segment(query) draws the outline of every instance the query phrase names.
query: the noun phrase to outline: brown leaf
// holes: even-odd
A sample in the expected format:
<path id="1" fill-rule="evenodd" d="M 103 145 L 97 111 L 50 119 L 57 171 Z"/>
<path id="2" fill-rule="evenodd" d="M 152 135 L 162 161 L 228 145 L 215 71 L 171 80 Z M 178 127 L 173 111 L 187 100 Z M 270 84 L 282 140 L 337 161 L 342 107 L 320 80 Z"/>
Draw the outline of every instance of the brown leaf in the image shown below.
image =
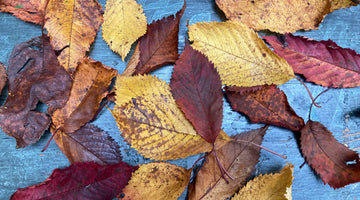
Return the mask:
<path id="1" fill-rule="evenodd" d="M 78 67 L 74 75 L 74 83 L 71 90 L 70 97 L 65 106 L 60 109 L 56 110 L 52 116 L 52 121 L 56 128 L 54 129 L 59 129 L 66 133 L 72 133 L 91 120 L 98 109 L 101 101 L 106 95 L 112 79 L 116 76 L 117 72 L 115 69 L 106 66 L 99 62 L 98 62 L 86 57 Z"/>
<path id="2" fill-rule="evenodd" d="M 30 22 L 41 25 L 43 24 L 44 11 L 46 6 L 47 1 L 45 0 L 1 0 L 0 5 L 0 11 L 3 12 L 7 12 L 11 13 L 18 18 L 22 20 Z"/>
<path id="3" fill-rule="evenodd" d="M 184 4 L 181 10 L 177 12 L 175 16 L 172 15 L 167 17 L 160 20 L 154 21 L 147 27 L 147 33 L 139 39 L 136 49 L 125 70 L 122 75 L 128 76 L 140 74 L 146 74 L 151 72 L 166 64 L 173 63 L 177 60 L 178 56 L 178 38 L 179 26 L 180 20 L 185 10 L 186 5 L 186 1 L 184 1 Z"/>
<path id="4" fill-rule="evenodd" d="M 234 180 L 230 180 L 228 185 L 222 177 L 222 173 L 219 169 L 217 161 L 214 155 L 210 154 L 206 159 L 206 161 L 197 175 L 195 181 L 189 185 L 189 199 L 226 199 L 236 192 L 243 186 L 244 186 L 247 180 L 251 175 L 254 170 L 260 156 L 260 148 L 254 146 L 254 145 L 247 143 L 232 141 L 216 151 L 216 153 L 220 161 L 224 166 L 228 173 L 234 177 Z M 268 127 L 267 125 L 265 127 L 232 136 L 233 139 L 241 140 L 255 143 L 261 145 L 264 136 Z"/>
<path id="5" fill-rule="evenodd" d="M 65 133 L 60 131 L 54 136 L 54 140 L 61 150 L 66 156 L 69 159 L 70 163 L 81 162 L 88 162 L 93 161 L 99 164 L 105 165 L 106 164 L 113 164 L 117 163 L 121 161 L 121 154 L 119 148 L 119 146 L 107 133 L 94 125 L 88 124 L 76 131 L 72 133 Z"/>
<path id="6" fill-rule="evenodd" d="M 4 65 L 0 62 L 0 95 L 2 91 L 6 84 L 7 80 L 6 70 Z"/>
<path id="7" fill-rule="evenodd" d="M 298 131 L 304 126 L 304 122 L 302 118 L 298 116 L 288 103 L 287 98 L 284 92 L 278 89 L 276 85 L 266 85 L 268 86 L 256 87 L 245 88 L 237 87 L 229 87 L 225 88 L 227 97 L 231 104 L 232 109 L 239 112 L 243 113 L 248 116 L 253 123 L 266 123 L 283 127 L 293 130 Z"/>
<path id="8" fill-rule="evenodd" d="M 37 104 L 41 102 L 49 106 L 47 111 L 50 115 L 54 110 L 63 106 L 69 98 L 69 93 L 72 81 L 69 75 L 59 64 L 55 54 L 49 43 L 48 37 L 38 37 L 27 42 L 16 45 L 10 57 L 8 64 L 9 95 L 6 102 L 0 109 L 0 124 L 6 134 L 15 138 L 17 142 L 17 147 L 22 148 L 36 142 L 47 128 L 50 122 L 50 118 L 47 113 L 36 111 Z"/>

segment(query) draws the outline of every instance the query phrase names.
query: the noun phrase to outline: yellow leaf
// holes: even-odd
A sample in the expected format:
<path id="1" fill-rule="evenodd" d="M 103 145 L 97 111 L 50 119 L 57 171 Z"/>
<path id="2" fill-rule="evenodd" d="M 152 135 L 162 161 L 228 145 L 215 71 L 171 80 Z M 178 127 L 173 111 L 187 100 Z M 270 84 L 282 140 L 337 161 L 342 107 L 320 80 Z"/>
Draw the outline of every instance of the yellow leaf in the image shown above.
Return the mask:
<path id="1" fill-rule="evenodd" d="M 212 148 L 212 144 L 208 143 L 197 134 L 192 125 L 185 117 L 183 113 L 178 107 L 171 93 L 169 85 L 164 81 L 162 81 L 155 77 L 148 75 L 143 76 L 125 77 L 118 76 L 116 83 L 116 104 L 112 112 L 122 133 L 123 138 L 134 148 L 141 154 L 148 158 L 159 160 L 166 160 L 183 158 L 200 153 L 209 152 Z M 222 130 L 215 143 L 215 147 L 219 148 L 231 140 Z"/>
<path id="2" fill-rule="evenodd" d="M 126 56 L 130 50 L 132 44 L 140 37 L 146 33 L 147 23 L 146 17 L 141 6 L 141 4 L 137 4 L 135 0 L 108 0 L 105 7 L 104 22 L 102 26 L 102 34 L 104 39 L 110 47 L 110 48 L 121 56 L 123 61 Z"/>
<path id="3" fill-rule="evenodd" d="M 293 177 L 293 165 L 287 164 L 279 173 L 273 174 L 261 175 L 248 182 L 246 186 L 241 189 L 231 200 L 244 200 L 248 199 L 251 200 L 255 199 L 260 200 L 270 200 L 268 199 L 275 200 L 291 200 L 291 188 Z"/>
<path id="4" fill-rule="evenodd" d="M 191 175 L 191 171 L 178 166 L 166 163 L 150 163 L 148 164 L 140 165 L 139 169 L 135 171 L 132 175 L 131 179 L 128 184 L 123 190 L 122 199 L 129 199 L 133 200 L 137 199 L 142 200 L 169 200 L 176 199 L 182 194 L 186 187 Z"/>
<path id="5" fill-rule="evenodd" d="M 294 72 L 287 62 L 272 51 L 266 45 L 253 30 L 242 24 L 236 22 L 228 21 L 224 22 L 197 23 L 188 27 L 189 31 L 189 40 L 193 42 L 192 46 L 193 48 L 202 52 L 213 62 L 219 73 L 223 84 L 228 85 L 248 87 L 252 86 L 268 84 L 274 84 L 278 85 L 286 82 L 294 77 Z"/>
<path id="6" fill-rule="evenodd" d="M 51 40 L 51 44 L 55 50 L 62 51 L 58 57 L 59 62 L 71 75 L 79 63 L 83 58 L 90 47 L 90 45 L 94 40 L 99 29 L 102 19 L 102 13 L 103 13 L 101 5 L 96 2 L 98 1 L 86 0 L 50 0 L 46 8 L 45 22 L 44 29 L 45 27 Z"/>

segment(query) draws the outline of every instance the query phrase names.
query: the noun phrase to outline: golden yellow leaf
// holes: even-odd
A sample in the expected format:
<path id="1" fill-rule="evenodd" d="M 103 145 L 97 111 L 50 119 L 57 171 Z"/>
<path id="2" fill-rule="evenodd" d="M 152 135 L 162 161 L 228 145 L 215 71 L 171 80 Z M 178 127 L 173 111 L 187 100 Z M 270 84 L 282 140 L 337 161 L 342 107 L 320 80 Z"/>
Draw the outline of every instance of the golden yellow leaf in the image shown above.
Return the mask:
<path id="1" fill-rule="evenodd" d="M 267 199 L 276 200 L 287 200 L 291 199 L 291 188 L 293 177 L 293 165 L 288 164 L 278 173 L 274 174 L 260 175 L 247 183 L 247 185 L 240 190 L 231 200 L 247 200 L 247 199 L 251 200 L 255 199 L 260 200 L 269 200 Z"/>
<path id="2" fill-rule="evenodd" d="M 137 4 L 135 0 L 107 0 L 105 7 L 104 22 L 102 26 L 102 34 L 104 39 L 112 50 L 119 54 L 122 58 L 123 62 L 130 49 L 132 44 L 140 37 L 146 33 L 147 26 L 147 22 L 146 17 L 141 6 L 141 4 Z"/>
<path id="3" fill-rule="evenodd" d="M 120 195 L 126 200 L 128 199 L 131 200 L 139 199 L 144 200 L 169 200 L 176 199 L 182 194 L 186 187 L 191 175 L 191 171 L 178 166 L 167 163 L 147 163 L 149 164 L 140 165 L 139 169 L 134 172 L 127 186 L 123 189 L 123 193 Z"/>
<path id="4" fill-rule="evenodd" d="M 189 31 L 189 40 L 193 42 L 192 47 L 197 50 L 205 54 L 211 62 L 213 62 L 219 73 L 223 84 L 228 85 L 248 87 L 252 86 L 268 84 L 274 84 L 278 85 L 286 82 L 294 77 L 294 72 L 287 62 L 272 51 L 266 45 L 259 37 L 256 33 L 245 25 L 237 22 L 228 21 L 224 22 L 197 23 L 188 27 Z"/>
<path id="5" fill-rule="evenodd" d="M 208 143 L 197 134 L 192 125 L 185 117 L 183 113 L 177 105 L 171 93 L 169 85 L 164 81 L 162 81 L 155 77 L 148 75 L 143 76 L 136 76 L 130 77 L 118 76 L 116 83 L 116 104 L 112 113 L 115 118 L 125 140 L 141 154 L 148 158 L 159 160 L 166 160 L 183 158 L 200 153 L 209 152 L 212 148 L 212 144 Z M 222 131 L 215 142 L 215 146 L 219 148 L 231 140 L 226 134 Z"/>
<path id="6" fill-rule="evenodd" d="M 101 5 L 97 1 L 89 0 L 49 0 L 46 10 L 44 29 L 46 28 L 51 41 L 51 44 L 55 50 L 62 51 L 58 57 L 60 63 L 71 75 L 79 63 L 83 58 L 90 47 L 90 45 L 94 40 L 99 29 L 102 19 L 102 13 L 103 13 Z"/>
<path id="7" fill-rule="evenodd" d="M 312 29 L 316 29 L 322 21 L 326 15 L 334 10 L 352 6 L 356 4 L 350 0 L 305 0 L 307 1 L 291 0 L 287 1 L 279 0 L 268 1 L 264 0 L 245 1 L 241 0 L 216 0 L 216 4 L 225 14 L 228 19 L 241 22 L 256 30 L 263 30 L 267 29 L 274 32 L 283 33 L 292 33 L 298 30 L 303 29 L 307 30 Z"/>

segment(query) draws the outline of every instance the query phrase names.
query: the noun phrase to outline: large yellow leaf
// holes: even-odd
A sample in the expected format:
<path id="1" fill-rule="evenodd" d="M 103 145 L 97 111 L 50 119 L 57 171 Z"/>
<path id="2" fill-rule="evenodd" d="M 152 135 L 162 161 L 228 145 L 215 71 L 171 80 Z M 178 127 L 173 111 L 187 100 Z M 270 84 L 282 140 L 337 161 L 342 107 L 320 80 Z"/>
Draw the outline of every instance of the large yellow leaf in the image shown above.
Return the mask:
<path id="1" fill-rule="evenodd" d="M 186 187 L 191 175 L 191 171 L 178 166 L 166 163 L 150 163 L 148 164 L 140 165 L 139 169 L 134 172 L 127 186 L 123 189 L 123 193 L 119 196 L 123 199 L 136 200 L 134 199 L 143 200 L 169 200 L 176 199 L 182 194 Z"/>
<path id="2" fill-rule="evenodd" d="M 94 39 L 102 21 L 102 13 L 103 13 L 101 5 L 96 0 L 50 0 L 46 8 L 45 22 L 44 26 L 47 30 L 51 40 L 51 44 L 55 50 L 62 50 L 58 58 L 59 62 L 71 75 L 79 63 L 85 55 Z"/>
<path id="3" fill-rule="evenodd" d="M 272 51 L 266 45 L 253 30 L 242 24 L 236 22 L 228 21 L 224 22 L 197 23 L 188 27 L 189 31 L 189 40 L 194 42 L 192 43 L 193 48 L 202 52 L 214 63 L 220 75 L 223 84 L 227 85 L 242 86 L 247 87 L 268 84 L 282 84 L 294 77 L 294 73 L 291 67 L 285 60 L 277 55 Z"/>
<path id="4" fill-rule="evenodd" d="M 125 77 L 118 76 L 116 83 L 116 104 L 112 113 L 115 118 L 125 140 L 141 154 L 148 158 L 159 160 L 166 160 L 183 158 L 200 153 L 209 152 L 212 148 L 212 144 L 208 143 L 198 135 L 189 121 L 185 117 L 183 113 L 178 107 L 171 93 L 169 85 L 164 81 L 162 81 L 155 77 L 148 75 L 143 76 Z M 231 140 L 222 130 L 215 143 L 216 148 L 219 148 Z"/>
<path id="5" fill-rule="evenodd" d="M 293 177 L 293 165 L 287 164 L 279 173 L 273 174 L 261 175 L 248 182 L 246 186 L 239 191 L 231 200 L 251 200 L 255 199 L 260 200 L 269 200 L 267 199 L 276 200 L 291 200 L 291 188 Z"/>
<path id="6" fill-rule="evenodd" d="M 106 41 L 110 48 L 121 56 L 123 61 L 126 56 L 130 50 L 132 44 L 140 37 L 146 33 L 147 23 L 146 17 L 141 6 L 141 4 L 137 4 L 135 0 L 107 0 L 105 7 L 104 22 L 102 26 L 102 31 L 103 39 Z"/>

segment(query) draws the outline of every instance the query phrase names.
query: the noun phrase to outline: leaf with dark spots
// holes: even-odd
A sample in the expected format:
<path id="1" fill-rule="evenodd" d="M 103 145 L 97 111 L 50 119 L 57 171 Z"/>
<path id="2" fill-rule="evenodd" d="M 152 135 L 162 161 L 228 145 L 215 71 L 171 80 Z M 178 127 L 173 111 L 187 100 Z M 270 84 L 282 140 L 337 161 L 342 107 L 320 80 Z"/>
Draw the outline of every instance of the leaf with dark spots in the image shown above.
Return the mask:
<path id="1" fill-rule="evenodd" d="M 184 4 L 181 10 L 177 12 L 175 16 L 172 15 L 167 17 L 160 20 L 154 21 L 147 27 L 147 33 L 140 38 L 133 56 L 130 60 L 129 63 L 124 72 L 123 75 L 128 76 L 142 74 L 146 74 L 151 72 L 166 64 L 173 63 L 178 59 L 178 38 L 179 26 L 180 20 L 185 10 L 186 5 L 186 1 L 184 1 Z"/>
<path id="2" fill-rule="evenodd" d="M 306 160 L 319 176 L 323 180 L 324 184 L 328 183 L 332 187 L 336 189 L 352 183 L 359 182 L 360 180 L 360 165 L 359 156 L 357 152 L 351 150 L 347 147 L 337 141 L 329 130 L 325 126 L 318 122 L 309 120 L 301 131 L 301 147 L 302 153 Z"/>
<path id="3" fill-rule="evenodd" d="M 80 162 L 88 162 L 93 161 L 99 164 L 105 165 L 106 164 L 113 164 L 117 163 L 121 161 L 121 154 L 119 149 L 119 145 L 108 135 L 108 133 L 102 130 L 95 125 L 87 124 L 76 131 L 72 133 L 65 133 L 60 131 L 54 136 L 54 140 L 61 150 L 66 156 L 71 163 Z"/>
<path id="4" fill-rule="evenodd" d="M 47 1 L 41 0 L 1 0 L 0 3 L 0 11 L 3 12 L 7 12 L 11 13 L 18 18 L 25 21 L 30 22 L 41 25 L 43 24 L 44 11 L 46 6 Z"/>
<path id="5" fill-rule="evenodd" d="M 76 163 L 64 169 L 55 169 L 51 175 L 42 183 L 18 190 L 11 196 L 10 200 L 37 199 L 66 199 L 89 200 L 112 200 L 117 194 L 122 192 L 122 190 L 127 184 L 130 179 L 131 175 L 138 167 L 130 166 L 123 162 L 112 165 L 103 166 L 92 162 L 88 162 L 84 163 Z"/>
<path id="6" fill-rule="evenodd" d="M 6 70 L 4 65 L 0 62 L 0 95 L 2 91 L 6 84 L 7 80 Z"/>
<path id="7" fill-rule="evenodd" d="M 255 169 L 255 165 L 258 163 L 260 155 L 260 148 L 259 148 L 249 143 L 252 142 L 261 145 L 263 138 L 266 133 L 268 126 L 265 127 L 235 135 L 230 137 L 236 140 L 242 140 L 242 142 L 235 141 L 231 141 L 221 148 L 217 150 L 217 155 L 220 161 L 224 166 L 228 173 L 235 178 L 228 183 L 222 178 L 222 174 L 217 165 L 216 157 L 212 154 L 207 157 L 205 162 L 196 177 L 195 181 L 189 185 L 189 192 L 188 196 L 189 200 L 196 199 L 227 199 L 242 187 L 243 187 L 250 176 Z"/>
<path id="8" fill-rule="evenodd" d="M 36 111 L 37 104 L 41 102 L 49 105 L 47 112 L 51 115 L 54 110 L 64 106 L 69 97 L 72 80 L 68 73 L 59 65 L 53 50 L 49 43 L 49 39 L 45 36 L 32 39 L 31 41 L 16 45 L 9 59 L 7 72 L 9 83 L 9 94 L 5 103 L 0 109 L 0 125 L 6 134 L 15 138 L 17 143 L 17 148 L 22 148 L 36 142 L 48 127 L 50 122 L 50 118 L 47 113 Z"/>
<path id="9" fill-rule="evenodd" d="M 170 83 L 171 90 L 176 102 L 184 113 L 187 119 L 192 123 L 198 134 L 208 142 L 210 143 L 214 143 L 221 129 L 223 114 L 223 97 L 221 81 L 220 77 L 213 65 L 205 56 L 198 51 L 194 50 L 187 42 L 185 48 L 180 57 L 175 64 Z"/>
<path id="10" fill-rule="evenodd" d="M 295 73 L 301 74 L 305 76 L 306 80 L 325 87 L 344 88 L 360 86 L 360 55 L 351 49 L 343 48 L 339 46 L 331 40 L 325 41 L 317 41 L 301 36 L 295 36 L 291 34 L 286 34 L 285 39 L 287 46 L 285 47 L 277 40 L 275 36 L 262 36 L 274 49 L 277 54 L 287 60 L 287 61 L 293 68 Z"/>
<path id="11" fill-rule="evenodd" d="M 284 92 L 278 89 L 276 85 L 266 85 L 260 90 L 254 91 L 244 92 L 244 89 L 238 88 L 226 88 L 226 96 L 230 103 L 233 110 L 240 112 L 248 116 L 253 123 L 266 123 L 283 127 L 296 131 L 299 131 L 304 126 L 304 122 L 302 118 L 298 116 L 288 103 L 287 98 Z"/>

